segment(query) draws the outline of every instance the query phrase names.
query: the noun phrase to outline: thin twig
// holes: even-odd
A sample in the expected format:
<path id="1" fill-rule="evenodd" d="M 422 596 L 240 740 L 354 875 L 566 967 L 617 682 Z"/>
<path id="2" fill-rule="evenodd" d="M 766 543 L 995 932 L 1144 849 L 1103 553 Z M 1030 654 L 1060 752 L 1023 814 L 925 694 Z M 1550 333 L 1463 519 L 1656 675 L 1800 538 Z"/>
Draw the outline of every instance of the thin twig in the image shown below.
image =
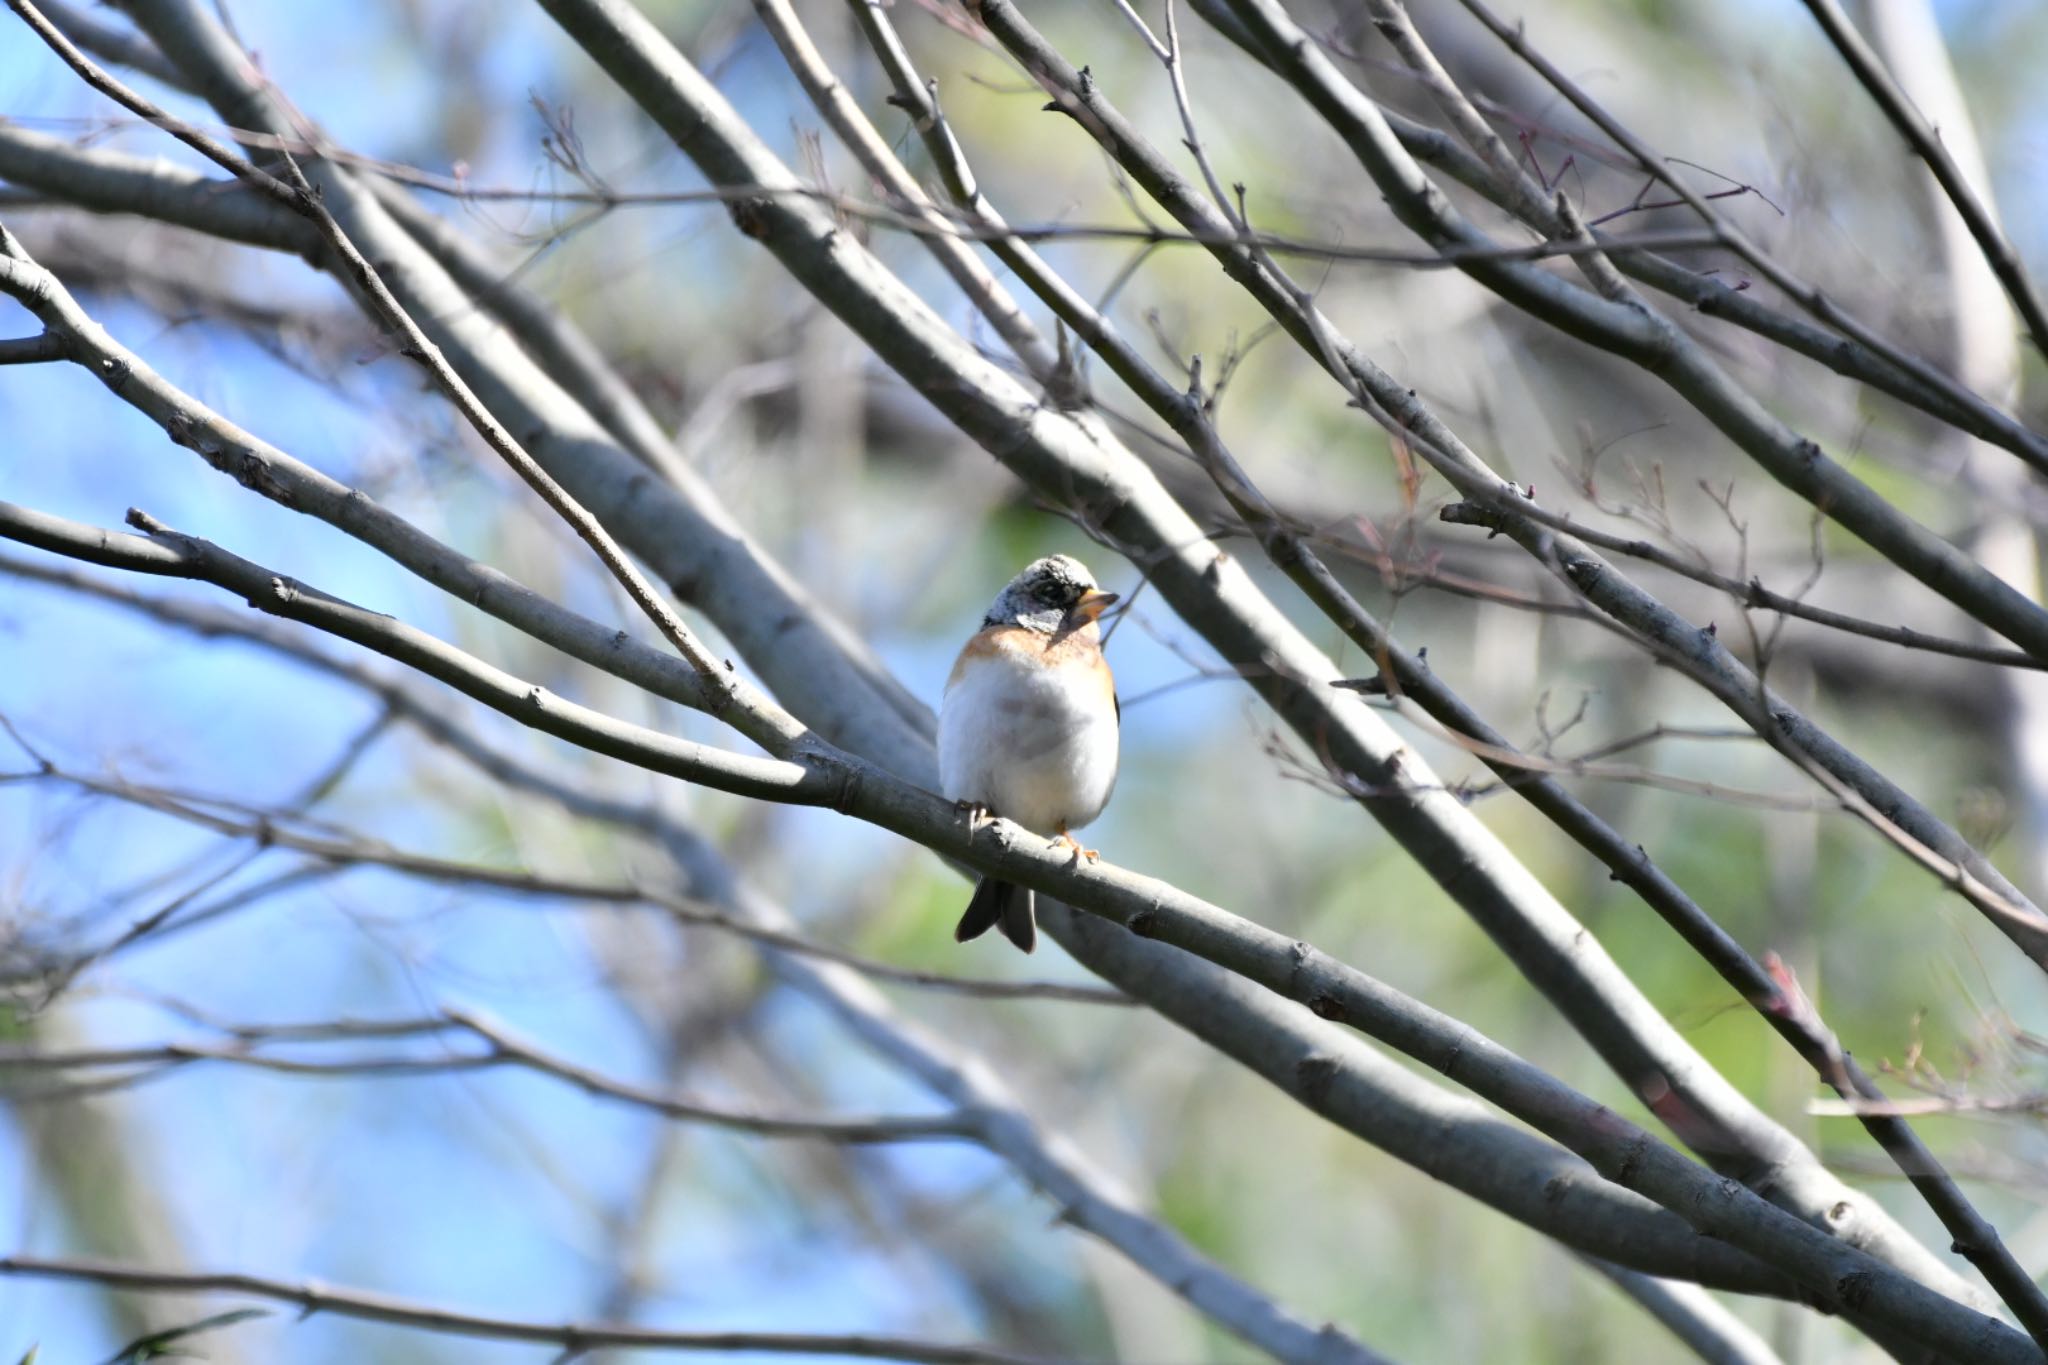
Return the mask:
<path id="1" fill-rule="evenodd" d="M 1971 233 L 2025 324 L 2037 351 L 2048 357 L 2048 311 L 2016 252 L 1941 141 L 1938 132 L 1930 126 L 1834 0 L 1805 0 L 1805 4 L 1874 102 L 1931 171 Z"/>
<path id="2" fill-rule="evenodd" d="M 820 1118 L 752 1113 L 660 1093 L 570 1062 L 539 1049 L 473 1012 L 447 1008 L 438 1019 L 353 1023 L 338 1021 L 271 1031 L 251 1026 L 235 1026 L 233 1044 L 177 1043 L 63 1050 L 0 1044 L 0 1071 L 37 1072 L 145 1068 L 142 1078 L 197 1063 L 223 1064 L 299 1077 L 420 1076 L 514 1067 L 550 1076 L 586 1092 L 673 1119 L 762 1136 L 865 1144 L 967 1139 L 973 1136 L 968 1122 L 958 1114 Z M 457 1029 L 488 1045 L 480 1052 L 446 1050 L 421 1054 L 363 1055 L 317 1061 L 260 1050 L 274 1042 L 337 1042 L 422 1036 Z"/>
<path id="3" fill-rule="evenodd" d="M 1909 649 L 2027 671 L 2048 671 L 2048 661 L 2018 650 L 1951 639 L 1903 626 L 1892 626 L 1824 608 L 1767 587 L 1755 576 L 1745 581 L 1694 562 L 1643 539 L 1602 532 L 1567 514 L 1553 513 L 1529 499 L 1516 512 L 1527 519 L 1563 531 L 1588 544 L 1647 562 L 1690 580 L 1720 590 L 1741 607 L 1771 611 L 1846 633 Z M 1474 525 L 1499 531 L 1504 523 L 1504 514 L 1495 509 L 1470 503 L 1453 503 L 1439 509 L 1440 520 L 1451 524 Z"/>
<path id="4" fill-rule="evenodd" d="M 288 848 L 336 869 L 374 867 L 429 881 L 559 899 L 657 908 L 680 923 L 715 928 L 766 946 L 848 966 L 880 980 L 982 998 L 1033 999 L 1126 1006 L 1136 1003 L 1120 992 L 1080 984 L 968 977 L 903 967 L 782 931 L 763 928 L 695 899 L 631 885 L 571 879 L 409 853 L 362 838 L 325 837 L 299 832 L 266 811 L 237 819 L 202 810 L 176 793 L 130 781 L 71 772 L 52 763 L 25 774 L 0 773 L 0 783 L 20 780 L 64 783 L 200 826 L 224 837 L 252 841 L 251 855 L 267 848 Z M 60 981 L 68 982 L 84 969 L 157 930 L 176 913 L 245 865 L 244 859 L 141 920 L 108 945 L 69 963 Z"/>
<path id="5" fill-rule="evenodd" d="M 602 1348 L 834 1355 L 930 1362 L 939 1365 L 1043 1365 L 1041 1359 L 991 1348 L 871 1334 L 810 1334 L 732 1331 L 682 1331 L 606 1323 L 555 1323 L 473 1314 L 394 1296 L 307 1282 L 296 1283 L 240 1273 L 169 1271 L 99 1260 L 12 1255 L 0 1258 L 0 1275 L 63 1279 L 137 1292 L 238 1294 L 293 1304 L 308 1316 L 322 1313 L 468 1337 L 555 1345 L 575 1355 Z"/>

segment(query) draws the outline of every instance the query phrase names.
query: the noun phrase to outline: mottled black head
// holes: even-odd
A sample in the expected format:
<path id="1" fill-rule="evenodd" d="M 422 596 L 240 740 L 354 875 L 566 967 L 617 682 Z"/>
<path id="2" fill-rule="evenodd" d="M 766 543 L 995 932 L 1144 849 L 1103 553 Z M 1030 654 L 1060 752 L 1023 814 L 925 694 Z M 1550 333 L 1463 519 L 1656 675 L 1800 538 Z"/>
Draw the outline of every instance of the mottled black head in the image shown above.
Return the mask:
<path id="1" fill-rule="evenodd" d="M 984 618 L 983 627 L 1013 623 L 1049 633 L 1091 621 L 1116 600 L 1116 595 L 1100 592 L 1090 571 L 1077 560 L 1061 554 L 1033 561 L 1002 590 Z"/>

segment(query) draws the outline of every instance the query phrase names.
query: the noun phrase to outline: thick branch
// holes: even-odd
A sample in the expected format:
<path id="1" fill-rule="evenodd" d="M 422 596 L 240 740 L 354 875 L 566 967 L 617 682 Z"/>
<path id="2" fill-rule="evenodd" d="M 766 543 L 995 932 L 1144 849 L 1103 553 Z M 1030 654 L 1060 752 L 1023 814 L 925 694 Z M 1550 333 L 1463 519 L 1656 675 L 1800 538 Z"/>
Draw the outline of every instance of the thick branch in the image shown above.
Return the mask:
<path id="1" fill-rule="evenodd" d="M 147 39 L 134 32 L 106 22 L 90 12 L 75 8 L 66 0 L 38 0 L 39 7 L 50 22 L 80 48 L 115 64 L 125 66 L 174 88 L 184 88 L 182 76 Z"/>
<path id="2" fill-rule="evenodd" d="M 1702 1238 L 1669 1213 L 1601 1179 L 1576 1157 L 1383 1060 L 1361 1041 L 1190 955 L 1116 931 L 1088 917 L 1049 911 L 1046 928 L 1083 963 L 1254 1070 L 1321 1116 L 1444 1182 L 1579 1250 L 1648 1272 L 1741 1292 L 1786 1295 L 1795 1292 L 1782 1278 L 1716 1242 Z M 645 801 L 619 801 L 578 790 L 478 741 L 404 688 L 371 676 L 255 619 L 230 616 L 195 604 L 139 596 L 95 579 L 0 558 L 0 569 L 102 597 L 183 629 L 250 640 L 367 690 L 502 785 L 541 796 L 571 813 L 651 836 L 678 858 L 699 885 L 687 901 L 642 892 L 663 906 L 709 906 L 762 948 L 839 961 L 833 954 L 794 937 L 787 915 L 741 884 L 705 842 Z M 840 973 L 791 974 L 798 988 L 836 996 L 852 989 Z M 325 843 L 269 825 L 267 838 L 316 855 Z M 891 979 L 884 965 L 863 960 L 846 964 L 873 978 Z M 471 869 L 493 885 L 519 884 L 525 879 Z M 234 822 L 208 816 L 208 826 L 232 834 Z M 1022 993 L 1035 983 L 965 983 L 1012 986 Z"/>
<path id="3" fill-rule="evenodd" d="M 1341 704 L 1328 687 L 1330 664 L 1274 615 L 1233 564 L 1215 553 L 1175 504 L 1109 437 L 1082 417 L 1063 419 L 1021 399 L 1012 383 L 953 341 L 922 306 L 807 204 L 764 200 L 742 219 L 745 226 L 941 409 L 1040 488 L 1098 523 L 1108 539 L 1142 555 L 1152 583 L 1230 659 L 1260 664 L 1254 684 L 1307 739 L 1378 793 L 1373 811 L 1491 930 L 1515 934 L 1519 943 L 1556 945 L 1543 959 L 1575 977 L 1588 948 L 1584 933 L 1453 800 L 1435 801 L 1425 765 L 1364 712 Z M 717 182 L 777 184 L 789 177 L 707 84 L 629 6 L 546 0 L 546 6 Z M 1770 1142 L 1768 1187 L 1781 1191 L 1810 1185 L 1798 1198 L 1817 1220 L 1833 1209 L 1853 1212 L 1857 1226 L 1888 1221 L 1821 1168 L 1783 1131 L 1754 1127 L 1755 1111 L 1711 1073 L 1678 1065 L 1688 1052 L 1681 1042 L 1655 1054 L 1681 1071 L 1669 1084 L 1713 1099 L 1686 1112 L 1713 1125 L 1737 1115 Z M 1587 1008 L 1626 1014 L 1627 1025 L 1599 1040 L 1617 1048 L 1641 1046 L 1635 1031 L 1655 1018 L 1624 979 L 1584 992 Z M 1727 1160 L 1732 1143 L 1704 1142 L 1710 1157 Z M 1943 1273 L 1922 1255 L 1915 1271 L 1939 1279 Z M 1736 1150 L 1735 1164 L 1755 1163 L 1755 1150 Z"/>
<path id="4" fill-rule="evenodd" d="M 88 148 L 12 123 L 0 122 L 0 178 L 43 191 L 92 212 L 136 214 L 222 239 L 316 259 L 325 253 L 318 233 L 309 222 L 236 180 L 216 178 L 158 159 L 133 156 L 105 147 Z"/>
<path id="5" fill-rule="evenodd" d="M 1825 1211 L 1841 1236 L 1873 1248 L 1964 1294 L 1964 1284 L 1866 1200 L 1853 1223 L 1838 1220 L 1860 1198 L 1820 1168 L 1788 1134 L 1702 1077 L 1705 1067 L 1686 1065 L 1690 1050 L 1667 1031 L 1646 1002 L 1623 1022 L 1602 1016 L 1608 1010 L 1622 1011 L 1638 997 L 1581 931 L 1554 939 L 1538 916 L 1528 925 L 1480 916 L 1510 955 L 1607 1054 L 1624 1076 L 1640 1077 L 1656 1066 L 1687 1104 L 1686 1114 L 1713 1126 L 1679 1130 L 1712 1160 L 1739 1170 L 1736 1153 L 1773 1152 L 1778 1166 L 1760 1182 L 1817 1216 Z M 1695 946 L 1704 951 L 1759 1008 L 1768 1008 L 1777 992 L 1760 968 L 1636 848 L 1587 812 L 1547 778 L 1531 785 L 1531 797 L 1569 833 L 1609 859 L 1618 876 L 1645 894 Z M 1183 395 L 1154 371 L 1095 309 L 1030 260 L 1018 272 L 1214 472 L 1238 468 L 1210 420 L 1200 388 Z M 917 83 L 884 15 L 860 7 L 901 99 L 911 100 L 935 157 L 953 165 L 948 182 L 972 187 L 963 155 L 939 121 L 935 104 L 912 101 Z M 1276 560 L 1327 610 L 1352 602 L 1323 574 L 1324 584 L 1288 546 L 1270 539 L 1271 520 L 1252 520 Z M 1418 667 L 1411 669 L 1424 704 L 1438 719 L 1463 734 L 1492 733 L 1434 678 Z M 1149 156 L 1136 168 L 1142 181 L 1171 206 L 1197 203 L 1193 193 L 1160 193 L 1170 186 Z M 1817 1061 L 1836 1055 L 1831 1038 L 1803 1037 L 1795 1026 L 1794 1036 Z M 1359 640 L 1386 667 L 1392 642 Z M 1965 1244 L 1996 1249 L 1998 1239 L 1981 1235 L 1979 1219 Z M 1182 221 L 1215 222 L 1189 213 Z M 1969 1210 L 1956 1194 L 1950 1205 Z"/>
<path id="6" fill-rule="evenodd" d="M 61 336 L 47 331 L 33 337 L 0 339 L 0 365 L 37 364 L 53 362 L 67 358 L 66 344 Z"/>

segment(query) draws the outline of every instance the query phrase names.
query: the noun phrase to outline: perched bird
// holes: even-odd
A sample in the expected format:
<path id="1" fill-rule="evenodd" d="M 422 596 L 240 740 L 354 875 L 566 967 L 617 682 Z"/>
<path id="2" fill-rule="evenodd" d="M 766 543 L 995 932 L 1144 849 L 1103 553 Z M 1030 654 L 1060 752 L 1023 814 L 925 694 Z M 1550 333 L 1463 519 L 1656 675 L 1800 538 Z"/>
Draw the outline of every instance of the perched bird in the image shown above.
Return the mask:
<path id="1" fill-rule="evenodd" d="M 955 664 L 945 689 L 938 720 L 938 757 L 943 793 L 981 818 L 999 816 L 1070 845 L 1078 856 L 1097 857 L 1073 840 L 1070 832 L 1091 822 L 1108 803 L 1118 767 L 1120 711 L 1109 666 L 1103 656 L 1098 618 L 1118 597 L 1099 590 L 1088 569 L 1072 557 L 1055 555 L 1032 562 L 1001 591 Z M 956 940 L 969 941 L 994 926 L 1026 953 L 1035 947 L 1035 896 L 1030 889 L 984 876 L 956 929 Z"/>

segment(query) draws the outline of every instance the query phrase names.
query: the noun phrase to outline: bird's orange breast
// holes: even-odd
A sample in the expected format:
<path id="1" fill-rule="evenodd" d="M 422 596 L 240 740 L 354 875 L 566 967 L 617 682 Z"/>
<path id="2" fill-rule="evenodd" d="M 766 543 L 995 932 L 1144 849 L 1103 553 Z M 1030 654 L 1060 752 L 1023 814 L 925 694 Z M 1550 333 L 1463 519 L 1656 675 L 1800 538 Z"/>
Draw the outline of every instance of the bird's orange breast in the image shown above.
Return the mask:
<path id="1" fill-rule="evenodd" d="M 1021 626 L 1002 625 L 985 628 L 970 638 L 956 662 L 946 685 L 950 691 L 972 660 L 1007 660 L 1087 674 L 1098 682 L 1104 701 L 1114 699 L 1114 677 L 1101 649 L 1099 628 L 1093 621 L 1074 629 L 1050 635 Z"/>

